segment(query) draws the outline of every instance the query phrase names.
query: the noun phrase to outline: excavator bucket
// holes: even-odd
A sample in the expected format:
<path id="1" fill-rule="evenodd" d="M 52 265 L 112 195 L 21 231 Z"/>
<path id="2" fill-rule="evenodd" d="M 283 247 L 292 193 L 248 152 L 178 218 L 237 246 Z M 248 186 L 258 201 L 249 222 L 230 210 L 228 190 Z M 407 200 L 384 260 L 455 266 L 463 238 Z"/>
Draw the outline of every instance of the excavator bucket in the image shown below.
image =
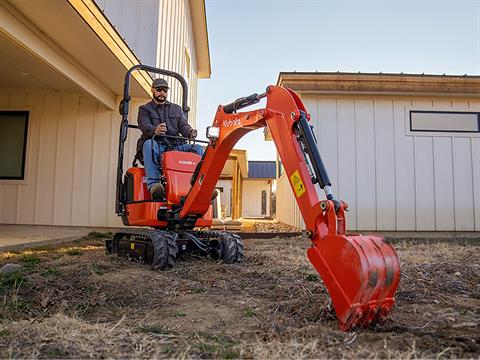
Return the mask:
<path id="1" fill-rule="evenodd" d="M 386 316 L 390 311 L 395 301 L 394 296 L 399 283 L 400 275 L 400 268 L 399 261 L 394 249 L 384 238 L 374 235 L 357 235 L 351 236 L 332 234 L 322 237 L 316 236 L 312 237 L 312 247 L 308 249 L 308 258 L 320 274 L 330 294 L 339 322 L 340 329 L 347 332 L 357 326 L 364 327 L 376 322 L 385 320 Z"/>

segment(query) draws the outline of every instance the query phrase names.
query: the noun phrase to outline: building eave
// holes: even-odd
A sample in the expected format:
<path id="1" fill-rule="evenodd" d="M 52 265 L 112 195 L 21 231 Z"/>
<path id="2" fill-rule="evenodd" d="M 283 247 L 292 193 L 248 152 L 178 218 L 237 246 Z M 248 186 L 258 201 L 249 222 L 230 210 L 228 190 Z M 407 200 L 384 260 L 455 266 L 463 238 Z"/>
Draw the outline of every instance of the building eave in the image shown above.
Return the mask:
<path id="1" fill-rule="evenodd" d="M 43 82 L 45 89 L 57 91 L 80 91 L 90 96 L 111 109 L 116 108 L 117 99 L 123 92 L 123 80 L 127 69 L 134 65 L 139 64 L 138 60 L 92 0 L 42 1 L 14 0 L 0 3 L 0 33 L 6 46 L 15 49 L 15 56 L 22 56 L 22 62 L 29 68 L 29 64 L 37 71 L 29 81 L 19 76 L 9 79 L 18 82 L 18 87 L 29 87 L 36 80 L 36 89 Z M 135 97 L 149 97 L 151 77 L 146 73 L 137 73 L 133 77 L 131 83 L 131 95 Z M 42 69 L 52 77 L 42 76 Z M 7 59 L 9 53 L 2 55 Z"/>
<path id="2" fill-rule="evenodd" d="M 323 72 L 281 72 L 278 77 L 277 84 L 294 90 L 303 93 L 330 94 L 353 94 L 376 95 L 395 95 L 406 96 L 410 95 L 423 96 L 443 96 L 480 97 L 480 76 L 476 76 L 408 74 L 359 73 Z"/>
<path id="3" fill-rule="evenodd" d="M 209 43 L 207 25 L 205 2 L 204 0 L 189 0 L 195 44 L 195 52 L 197 64 L 197 73 L 199 78 L 210 78 L 211 72 L 211 68 L 209 48 Z"/>

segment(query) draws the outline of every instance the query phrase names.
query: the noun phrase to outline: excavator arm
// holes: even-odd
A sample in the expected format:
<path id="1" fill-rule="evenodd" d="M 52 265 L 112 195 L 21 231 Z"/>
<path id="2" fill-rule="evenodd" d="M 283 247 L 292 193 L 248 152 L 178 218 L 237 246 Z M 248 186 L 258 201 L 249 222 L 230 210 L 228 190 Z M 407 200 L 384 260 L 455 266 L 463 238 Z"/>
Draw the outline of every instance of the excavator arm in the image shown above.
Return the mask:
<path id="1" fill-rule="evenodd" d="M 342 330 L 347 331 L 356 326 L 366 326 L 378 320 L 384 320 L 394 304 L 394 295 L 398 286 L 400 275 L 400 267 L 398 258 L 392 246 L 379 236 L 346 235 L 345 211 L 347 207 L 347 203 L 334 199 L 331 189 L 331 184 L 319 153 L 309 122 L 310 117 L 298 95 L 292 90 L 277 86 L 268 86 L 266 93 L 242 98 L 228 105 L 218 107 L 213 126 L 219 129 L 219 137 L 211 138 L 204 155 L 192 178 L 192 185 L 179 214 L 180 218 L 193 221 L 204 214 L 210 206 L 211 196 L 229 154 L 239 139 L 249 131 L 267 126 L 270 131 L 304 220 L 307 232 L 311 240 L 311 246 L 307 252 L 309 259 L 321 276 L 331 297 Z M 240 109 L 257 102 L 263 97 L 267 99 L 266 108 L 245 112 L 236 112 Z M 317 194 L 316 183 L 325 191 L 326 200 L 321 200 Z"/>

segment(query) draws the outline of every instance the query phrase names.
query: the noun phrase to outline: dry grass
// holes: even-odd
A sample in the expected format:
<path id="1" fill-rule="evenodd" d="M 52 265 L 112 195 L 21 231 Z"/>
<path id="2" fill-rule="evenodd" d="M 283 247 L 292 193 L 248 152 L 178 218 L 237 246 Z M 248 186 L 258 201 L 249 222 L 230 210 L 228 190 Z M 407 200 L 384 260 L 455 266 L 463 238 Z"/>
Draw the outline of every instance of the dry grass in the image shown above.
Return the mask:
<path id="1" fill-rule="evenodd" d="M 398 303 L 391 317 L 385 324 L 349 333 L 339 332 L 329 297 L 314 269 L 309 264 L 305 254 L 309 241 L 299 238 L 246 241 L 246 260 L 243 264 L 227 265 L 192 256 L 181 258 L 174 269 L 166 272 L 157 272 L 128 261 L 104 255 L 102 240 L 96 235 L 81 241 L 64 246 L 0 254 L 0 265 L 10 261 L 25 265 L 22 272 L 0 278 L 0 358 L 11 358 L 269 358 L 478 358 L 480 354 L 480 267 L 479 262 L 480 246 L 467 246 L 461 242 L 424 244 L 402 243 L 396 245 L 402 264 L 402 280 L 397 296 Z"/>

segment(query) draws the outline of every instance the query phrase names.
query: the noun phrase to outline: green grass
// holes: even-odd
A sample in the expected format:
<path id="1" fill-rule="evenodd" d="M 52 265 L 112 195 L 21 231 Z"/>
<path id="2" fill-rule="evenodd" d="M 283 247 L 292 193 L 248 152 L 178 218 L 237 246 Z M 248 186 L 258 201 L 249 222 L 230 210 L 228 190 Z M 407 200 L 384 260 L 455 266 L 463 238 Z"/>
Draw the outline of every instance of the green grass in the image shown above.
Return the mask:
<path id="1" fill-rule="evenodd" d="M 173 313 L 173 317 L 179 318 L 181 317 L 185 317 L 187 314 L 183 312 L 179 311 L 175 311 L 177 312 Z"/>
<path id="2" fill-rule="evenodd" d="M 171 332 L 165 329 L 165 326 L 156 324 L 146 324 L 139 327 L 139 331 L 143 333 L 151 333 L 155 334 L 162 335 L 170 334 Z"/>
<path id="3" fill-rule="evenodd" d="M 24 254 L 18 259 L 23 262 L 27 268 L 32 268 L 37 266 L 41 261 L 42 260 L 38 257 L 32 254 Z"/>
<path id="4" fill-rule="evenodd" d="M 257 316 L 256 315 L 256 314 L 255 310 L 249 307 L 248 306 L 245 310 L 244 308 L 244 313 L 243 311 L 245 317 L 249 317 L 249 318 Z"/>
<path id="5" fill-rule="evenodd" d="M 27 280 L 22 272 L 16 272 L 14 273 L 4 274 L 0 275 L 0 294 L 4 294 L 5 293 L 10 289 L 15 287 L 16 288 L 20 287 L 23 284 L 27 282 Z"/>
<path id="6" fill-rule="evenodd" d="M 8 330 L 4 329 L 5 330 L 0 330 L 0 337 L 7 337 L 11 334 L 10 333 Z"/>
<path id="7" fill-rule="evenodd" d="M 318 276 L 315 274 L 307 274 L 305 277 L 306 280 L 309 281 L 314 282 L 319 280 Z"/>
<path id="8" fill-rule="evenodd" d="M 83 255 L 83 252 L 81 250 L 77 249 L 70 249 L 66 251 L 67 254 L 71 256 L 79 256 Z"/>
<path id="9" fill-rule="evenodd" d="M 66 350 L 56 347 L 50 347 L 52 348 L 47 348 L 44 354 L 48 358 L 57 359 L 61 358 L 65 358 L 68 353 Z"/>
<path id="10" fill-rule="evenodd" d="M 110 238 L 114 235 L 110 232 L 104 233 L 95 231 L 88 233 L 88 237 L 95 238 Z"/>
<path id="11" fill-rule="evenodd" d="M 48 268 L 43 271 L 42 270 L 41 276 L 46 277 L 55 276 L 60 275 L 61 272 L 56 268 Z"/>
<path id="12" fill-rule="evenodd" d="M 229 337 L 225 336 L 220 336 L 205 334 L 197 334 L 197 342 L 194 346 L 196 350 L 202 353 L 203 357 L 210 358 L 214 357 L 224 359 L 234 359 L 238 358 L 240 354 L 239 347 L 240 343 Z"/>

